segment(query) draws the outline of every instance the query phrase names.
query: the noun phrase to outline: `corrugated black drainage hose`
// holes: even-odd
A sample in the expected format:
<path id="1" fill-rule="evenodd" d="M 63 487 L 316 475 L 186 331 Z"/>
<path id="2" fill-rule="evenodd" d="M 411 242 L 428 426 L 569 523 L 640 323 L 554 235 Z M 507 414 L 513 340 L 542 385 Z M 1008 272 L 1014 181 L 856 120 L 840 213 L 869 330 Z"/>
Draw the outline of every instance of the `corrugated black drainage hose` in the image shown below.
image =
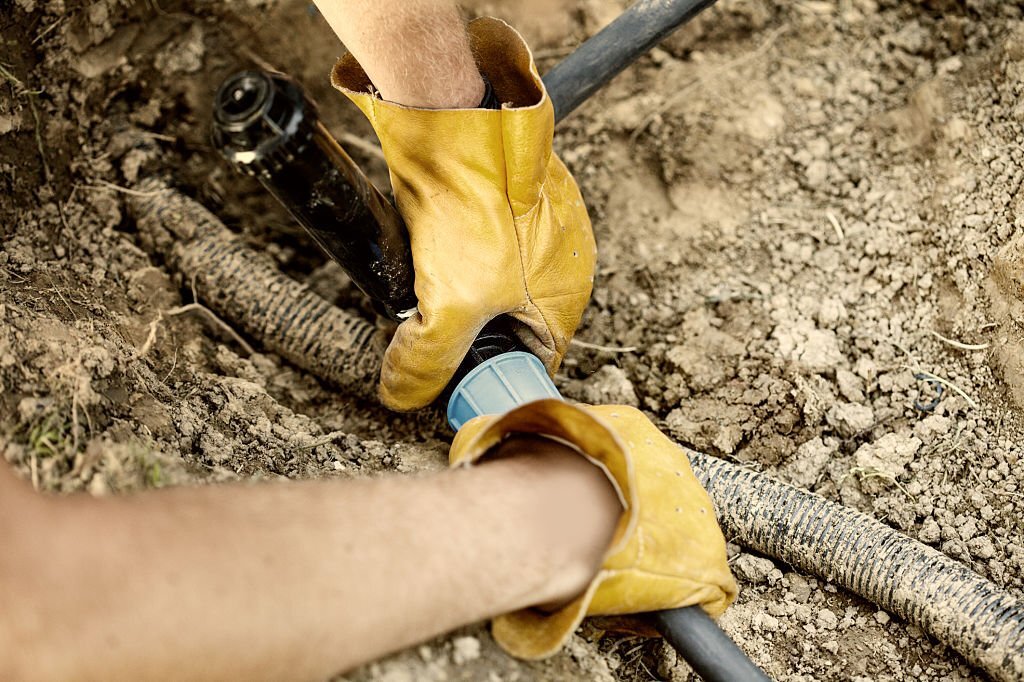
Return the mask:
<path id="1" fill-rule="evenodd" d="M 954 649 L 993 678 L 1005 682 L 1024 680 L 1024 606 L 1019 600 L 960 563 L 862 513 L 760 474 L 700 453 L 687 450 L 693 469 L 713 500 L 723 531 L 732 541 L 830 581 L 905 619 Z"/>
<path id="2" fill-rule="evenodd" d="M 366 320 L 337 308 L 279 270 L 266 255 L 255 251 L 229 230 L 201 204 L 170 188 L 158 179 L 150 178 L 135 187 L 138 191 L 129 197 L 129 206 L 137 225 L 143 245 L 150 251 L 161 255 L 168 264 L 183 274 L 208 306 L 269 350 L 317 376 L 364 398 L 374 398 L 385 341 L 382 333 Z"/>

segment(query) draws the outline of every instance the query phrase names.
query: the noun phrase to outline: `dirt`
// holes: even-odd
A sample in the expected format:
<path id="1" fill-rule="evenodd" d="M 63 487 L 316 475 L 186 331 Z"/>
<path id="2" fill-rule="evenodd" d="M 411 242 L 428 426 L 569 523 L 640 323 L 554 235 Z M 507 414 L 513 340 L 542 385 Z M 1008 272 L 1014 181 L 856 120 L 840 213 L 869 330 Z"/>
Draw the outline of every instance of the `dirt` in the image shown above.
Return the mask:
<path id="1" fill-rule="evenodd" d="M 1024 330 L 1021 326 L 1024 128 L 1024 3 L 993 0 L 805 0 L 801 2 L 721 0 L 716 7 L 650 53 L 558 127 L 556 145 L 582 186 L 600 243 L 599 278 L 578 339 L 556 380 L 568 396 L 581 400 L 637 404 L 682 444 L 755 467 L 868 513 L 961 561 L 1019 597 L 1024 595 L 1023 476 Z M 211 96 L 224 76 L 251 65 L 272 65 L 296 77 L 318 102 L 332 132 L 373 139 L 358 112 L 330 89 L 326 73 L 342 49 L 310 4 L 296 0 L 165 0 L 15 0 L 0 11 L 0 405 L 0 444 L 5 458 L 40 490 L 108 495 L 146 488 L 245 479 L 361 476 L 442 468 L 449 436 L 437 409 L 402 417 L 331 388 L 246 339 L 244 345 L 201 313 L 161 314 L 193 301 L 191 283 L 144 246 L 126 203 L 139 179 L 158 174 L 203 204 L 286 272 L 329 300 L 373 320 L 368 307 L 337 267 L 324 262 L 285 213 L 253 181 L 234 174 L 209 146 Z M 742 596 L 720 622 L 745 650 L 777 680 L 982 680 L 964 660 L 914 627 L 823 581 L 729 545 Z M 350 680 L 693 680 L 690 670 L 663 642 L 607 634 L 588 623 L 553 660 L 525 664 L 502 655 L 481 624 L 346 675 Z M 553 3 L 472 2 L 471 12 L 504 16 L 523 29 L 544 70 L 623 9 L 619 0 L 582 0 Z M 382 186 L 386 169 L 373 153 L 349 150 Z"/>

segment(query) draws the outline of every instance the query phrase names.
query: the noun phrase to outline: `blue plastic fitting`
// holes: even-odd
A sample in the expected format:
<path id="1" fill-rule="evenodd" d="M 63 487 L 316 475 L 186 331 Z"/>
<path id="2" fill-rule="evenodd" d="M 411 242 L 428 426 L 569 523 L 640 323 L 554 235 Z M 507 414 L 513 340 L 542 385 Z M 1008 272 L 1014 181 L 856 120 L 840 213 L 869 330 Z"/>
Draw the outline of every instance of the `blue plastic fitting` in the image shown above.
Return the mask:
<path id="1" fill-rule="evenodd" d="M 540 399 L 561 397 L 540 360 L 531 353 L 517 351 L 502 354 L 487 360 L 468 373 L 455 388 L 448 403 L 447 416 L 450 425 L 456 431 L 473 418 L 481 415 L 502 414 L 522 404 Z"/>

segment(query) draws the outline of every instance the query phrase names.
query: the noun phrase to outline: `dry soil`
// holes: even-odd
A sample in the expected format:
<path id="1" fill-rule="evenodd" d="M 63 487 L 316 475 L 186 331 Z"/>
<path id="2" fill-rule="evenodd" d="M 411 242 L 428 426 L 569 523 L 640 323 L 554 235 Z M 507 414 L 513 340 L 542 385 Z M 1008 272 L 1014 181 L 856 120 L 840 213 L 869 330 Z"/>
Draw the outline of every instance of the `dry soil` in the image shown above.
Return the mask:
<path id="1" fill-rule="evenodd" d="M 1024 353 L 1021 306 L 1024 155 L 1024 3 L 997 0 L 725 0 L 644 58 L 558 128 L 556 146 L 582 185 L 600 244 L 599 278 L 578 339 L 568 356 L 556 382 L 573 399 L 637 404 L 679 442 L 763 470 L 868 513 L 948 554 L 1021 597 L 1024 554 L 1021 538 Z M 162 314 L 204 295 L 143 245 L 125 203 L 139 179 L 159 174 L 212 210 L 276 265 L 327 299 L 372 319 L 365 301 L 254 182 L 233 174 L 208 143 L 211 98 L 220 80 L 241 67 L 269 65 L 295 76 L 317 100 L 334 134 L 374 140 L 355 109 L 330 89 L 326 73 L 342 49 L 310 3 L 299 0 L 0 0 L 0 452 L 39 490 L 107 495 L 153 487 L 250 479 L 349 477 L 442 468 L 449 437 L 438 410 L 400 417 L 325 385 L 256 346 L 253 353 L 201 313 Z M 721 624 L 775 678 L 781 680 L 980 680 L 961 657 L 905 623 L 828 583 L 732 545 L 729 553 L 743 592 Z M 346 675 L 349 680 L 688 680 L 694 676 L 662 642 L 612 635 L 586 624 L 560 655 L 538 664 L 505 657 L 479 625 Z M 522 29 L 545 70 L 615 16 L 626 3 L 616 0 L 473 2 L 469 11 L 503 16 Z M 350 149 L 381 185 L 386 171 L 372 150 Z"/>

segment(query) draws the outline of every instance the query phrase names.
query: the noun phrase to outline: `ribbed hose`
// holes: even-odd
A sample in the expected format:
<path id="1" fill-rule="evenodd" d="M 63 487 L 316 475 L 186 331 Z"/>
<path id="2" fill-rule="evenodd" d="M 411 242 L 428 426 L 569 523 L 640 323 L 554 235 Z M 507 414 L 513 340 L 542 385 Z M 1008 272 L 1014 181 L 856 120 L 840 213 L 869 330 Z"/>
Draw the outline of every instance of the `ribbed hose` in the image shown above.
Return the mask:
<path id="1" fill-rule="evenodd" d="M 328 303 L 299 283 L 281 273 L 266 257 L 245 245 L 202 205 L 156 180 L 142 182 L 130 199 L 130 206 L 145 246 L 159 252 L 190 281 L 195 281 L 198 295 L 211 309 L 257 341 L 265 348 L 317 376 L 358 395 L 368 397 L 374 395 L 384 344 L 383 339 L 373 325 Z"/>
<path id="2" fill-rule="evenodd" d="M 693 469 L 713 499 L 724 533 L 737 543 L 824 578 L 904 618 L 957 651 L 998 681 L 1024 681 L 1024 604 L 958 562 L 864 514 L 773 479 L 707 455 L 687 450 Z"/>

